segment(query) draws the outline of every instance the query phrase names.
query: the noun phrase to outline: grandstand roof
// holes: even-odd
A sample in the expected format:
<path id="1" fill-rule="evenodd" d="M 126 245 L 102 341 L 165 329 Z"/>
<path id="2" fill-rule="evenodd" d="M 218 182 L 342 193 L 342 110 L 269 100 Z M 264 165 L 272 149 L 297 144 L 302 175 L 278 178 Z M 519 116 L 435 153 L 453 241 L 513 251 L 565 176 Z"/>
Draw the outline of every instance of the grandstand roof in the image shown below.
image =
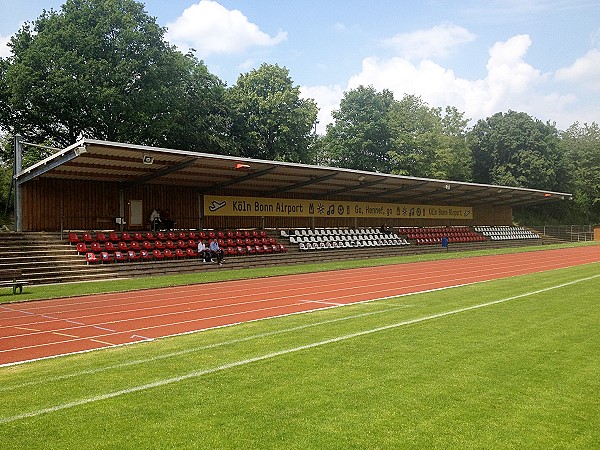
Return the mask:
<path id="1" fill-rule="evenodd" d="M 141 184 L 157 184 L 195 187 L 201 193 L 209 194 L 221 189 L 233 189 L 251 192 L 260 197 L 295 195 L 309 199 L 332 198 L 365 201 L 467 205 L 485 204 L 518 206 L 544 203 L 571 198 L 571 194 L 550 191 L 403 176 L 339 168 L 226 156 L 96 140 L 84 139 L 58 152 L 46 159 L 20 172 L 15 177 L 22 183 L 38 177 L 80 180 L 93 180 L 118 183 L 125 188 Z"/>

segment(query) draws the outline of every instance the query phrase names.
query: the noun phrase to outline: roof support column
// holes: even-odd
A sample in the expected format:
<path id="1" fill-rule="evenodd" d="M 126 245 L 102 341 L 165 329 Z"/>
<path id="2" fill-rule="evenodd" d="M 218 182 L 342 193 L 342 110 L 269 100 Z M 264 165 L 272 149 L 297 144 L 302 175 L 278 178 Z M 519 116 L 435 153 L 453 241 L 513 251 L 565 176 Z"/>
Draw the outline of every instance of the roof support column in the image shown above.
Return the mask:
<path id="1" fill-rule="evenodd" d="M 125 217 L 125 209 L 124 190 L 120 188 L 119 193 L 119 218 L 118 222 L 120 230 L 121 231 L 123 231 L 124 227 Z"/>

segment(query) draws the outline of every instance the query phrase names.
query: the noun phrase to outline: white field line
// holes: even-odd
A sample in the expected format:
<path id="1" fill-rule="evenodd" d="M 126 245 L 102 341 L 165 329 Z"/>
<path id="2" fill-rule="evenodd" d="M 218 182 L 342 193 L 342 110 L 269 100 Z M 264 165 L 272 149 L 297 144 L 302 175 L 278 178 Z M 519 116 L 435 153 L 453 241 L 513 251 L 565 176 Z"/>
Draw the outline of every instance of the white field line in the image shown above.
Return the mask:
<path id="1" fill-rule="evenodd" d="M 426 316 L 358 332 L 340 336 L 304 345 L 269 353 L 252 358 L 245 359 L 206 369 L 191 372 L 186 374 L 132 387 L 49 407 L 11 416 L 0 418 L 0 424 L 8 423 L 72 408 L 83 405 L 118 397 L 199 377 L 260 361 L 262 361 L 289 354 L 351 339 L 412 324 L 428 321 L 495 305 L 517 299 L 542 293 L 598 278 L 600 274 L 596 275 L 521 294 L 475 305 Z"/>
<path id="2" fill-rule="evenodd" d="M 163 354 L 154 357 L 131 360 L 126 362 L 93 369 L 84 370 L 54 377 L 42 378 L 38 378 L 32 381 L 11 386 L 4 386 L 0 385 L 0 392 L 11 391 L 25 387 L 68 379 L 88 375 L 105 372 L 110 370 L 119 369 L 135 365 L 151 363 L 162 360 L 210 349 L 232 345 L 281 334 L 288 333 L 321 326 L 343 321 L 357 319 L 407 308 L 414 306 L 412 305 L 400 305 L 395 307 L 353 315 L 346 316 L 334 319 L 318 322 L 251 335 L 241 338 L 224 341 L 216 343 Z M 176 335 L 167 336 L 169 337 L 178 336 L 202 332 L 208 330 L 198 330 L 190 332 L 186 332 Z M 101 349 L 94 349 L 90 351 L 103 350 Z M 18 363 L 4 365 L 17 365 Z M 87 351 L 74 353 L 84 353 L 89 351 Z M 137 344 L 138 342 L 125 345 Z M 294 316 L 299 313 L 293 313 Z M 257 321 L 266 319 L 257 319 Z"/>

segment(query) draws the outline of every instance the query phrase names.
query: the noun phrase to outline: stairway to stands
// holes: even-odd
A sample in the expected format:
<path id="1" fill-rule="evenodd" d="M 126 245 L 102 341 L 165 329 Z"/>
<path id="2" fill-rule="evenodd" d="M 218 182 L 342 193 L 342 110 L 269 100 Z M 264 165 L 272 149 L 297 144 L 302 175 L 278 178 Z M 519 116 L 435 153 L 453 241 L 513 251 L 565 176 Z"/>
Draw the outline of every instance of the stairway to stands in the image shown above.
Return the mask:
<path id="1" fill-rule="evenodd" d="M 443 252 L 439 245 L 409 245 L 389 247 L 373 247 L 304 251 L 300 251 L 297 245 L 291 244 L 280 236 L 276 230 L 267 230 L 268 234 L 287 246 L 289 252 L 258 255 L 235 256 L 226 258 L 222 266 L 212 263 L 204 263 L 194 258 L 153 261 L 114 263 L 87 265 L 83 255 L 78 255 L 74 246 L 69 245 L 66 235 L 62 241 L 59 233 L 0 233 L 0 271 L 6 268 L 21 268 L 23 273 L 23 279 L 32 284 L 46 284 L 76 282 L 136 277 L 250 268 L 271 267 L 279 265 L 290 265 L 422 254 Z M 477 243 L 454 243 L 450 245 L 450 252 L 533 245 L 542 245 L 540 241 L 519 240 L 521 241 L 489 241 Z"/>

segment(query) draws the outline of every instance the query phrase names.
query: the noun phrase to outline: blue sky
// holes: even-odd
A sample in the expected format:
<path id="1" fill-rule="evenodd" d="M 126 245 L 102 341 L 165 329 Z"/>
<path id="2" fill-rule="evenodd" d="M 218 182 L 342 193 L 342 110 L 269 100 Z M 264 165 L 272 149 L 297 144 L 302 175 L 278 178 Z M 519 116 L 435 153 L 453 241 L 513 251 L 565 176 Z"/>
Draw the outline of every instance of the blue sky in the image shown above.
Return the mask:
<path id="1" fill-rule="evenodd" d="M 318 130 L 323 132 L 345 91 L 361 85 L 373 85 L 377 90 L 390 89 L 399 100 L 405 93 L 418 95 L 431 106 L 455 106 L 474 122 L 500 111 L 523 111 L 541 120 L 555 122 L 559 129 L 565 129 L 577 120 L 582 124 L 600 121 L 600 0 L 414 0 L 318 0 L 145 0 L 146 11 L 168 30 L 166 40 L 185 51 L 192 47 L 210 70 L 229 85 L 234 84 L 239 74 L 248 72 L 266 62 L 287 67 L 295 84 L 301 87 L 302 95 L 316 99 L 320 109 Z M 26 21 L 34 21 L 44 9 L 59 9 L 64 0 L 0 0 L 0 56 L 10 56 L 5 42 Z"/>

